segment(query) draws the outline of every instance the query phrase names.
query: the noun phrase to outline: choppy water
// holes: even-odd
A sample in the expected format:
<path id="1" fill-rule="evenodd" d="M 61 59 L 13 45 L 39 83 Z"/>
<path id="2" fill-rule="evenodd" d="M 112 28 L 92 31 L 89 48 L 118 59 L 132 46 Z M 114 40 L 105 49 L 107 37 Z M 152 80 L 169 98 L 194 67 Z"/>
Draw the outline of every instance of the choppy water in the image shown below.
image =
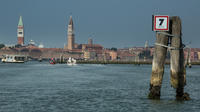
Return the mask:
<path id="1" fill-rule="evenodd" d="M 23 64 L 8 64 L 0 63 L 0 112 L 136 112 L 140 111 L 145 112 L 161 112 L 159 111 L 171 112 L 175 111 L 182 112 L 200 111 L 200 66 L 193 66 L 193 68 L 187 70 L 187 81 L 188 85 L 185 87 L 185 91 L 189 93 L 192 99 L 193 100 L 181 102 L 175 100 L 175 90 L 170 87 L 169 78 L 169 67 L 167 66 L 165 70 L 166 71 L 164 77 L 161 95 L 161 100 L 151 100 L 147 99 L 151 72 L 151 66 L 149 65 L 136 66 L 132 65 L 88 65 L 84 64 L 75 66 L 68 66 L 64 64 L 51 65 L 46 62 L 38 63 L 40 62 L 30 62 Z"/>

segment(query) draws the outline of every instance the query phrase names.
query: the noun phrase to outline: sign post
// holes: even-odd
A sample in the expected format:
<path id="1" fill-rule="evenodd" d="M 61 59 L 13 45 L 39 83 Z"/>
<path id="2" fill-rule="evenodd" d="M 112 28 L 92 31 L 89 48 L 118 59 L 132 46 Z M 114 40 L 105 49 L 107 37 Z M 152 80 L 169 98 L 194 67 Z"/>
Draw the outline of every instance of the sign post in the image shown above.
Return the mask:
<path id="1" fill-rule="evenodd" d="M 153 31 L 169 31 L 169 16 L 165 15 L 154 15 L 153 18 Z"/>

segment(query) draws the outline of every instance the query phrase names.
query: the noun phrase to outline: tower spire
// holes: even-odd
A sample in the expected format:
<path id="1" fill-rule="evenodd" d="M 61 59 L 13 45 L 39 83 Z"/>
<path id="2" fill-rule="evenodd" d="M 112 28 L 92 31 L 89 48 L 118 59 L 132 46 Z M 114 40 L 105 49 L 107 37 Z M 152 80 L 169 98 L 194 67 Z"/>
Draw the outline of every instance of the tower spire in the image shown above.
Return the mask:
<path id="1" fill-rule="evenodd" d="M 70 25 L 72 25 L 72 29 L 73 27 L 73 23 L 72 16 L 70 16 L 69 26 Z"/>
<path id="2" fill-rule="evenodd" d="M 22 16 L 20 16 L 18 26 L 23 26 Z"/>

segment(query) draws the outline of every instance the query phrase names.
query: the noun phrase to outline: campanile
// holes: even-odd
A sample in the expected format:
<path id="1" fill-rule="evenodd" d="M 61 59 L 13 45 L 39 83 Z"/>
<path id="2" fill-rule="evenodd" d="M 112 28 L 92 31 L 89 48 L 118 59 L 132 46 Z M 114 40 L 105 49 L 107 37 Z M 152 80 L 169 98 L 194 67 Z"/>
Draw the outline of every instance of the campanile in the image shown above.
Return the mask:
<path id="1" fill-rule="evenodd" d="M 20 16 L 18 26 L 17 32 L 18 44 L 20 45 L 24 45 L 24 28 L 22 18 L 22 16 Z"/>
<path id="2" fill-rule="evenodd" d="M 73 23 L 72 16 L 70 16 L 70 20 L 68 26 L 68 45 L 67 43 L 68 47 L 66 47 L 70 50 L 74 49 L 75 38 L 74 37 L 74 30 Z"/>

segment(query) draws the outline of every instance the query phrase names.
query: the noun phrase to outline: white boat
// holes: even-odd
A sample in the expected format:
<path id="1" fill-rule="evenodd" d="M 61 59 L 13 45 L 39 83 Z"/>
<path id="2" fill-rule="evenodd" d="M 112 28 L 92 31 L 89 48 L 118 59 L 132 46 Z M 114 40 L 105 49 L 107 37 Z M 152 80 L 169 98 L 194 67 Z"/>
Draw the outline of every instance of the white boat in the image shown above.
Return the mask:
<path id="1" fill-rule="evenodd" d="M 22 55 L 3 55 L 3 57 L 1 61 L 4 63 L 24 63 L 26 60 L 27 59 L 26 56 Z"/>
<path id="2" fill-rule="evenodd" d="M 74 58 L 70 57 L 69 58 L 67 62 L 67 65 L 76 65 L 76 60 Z"/>

